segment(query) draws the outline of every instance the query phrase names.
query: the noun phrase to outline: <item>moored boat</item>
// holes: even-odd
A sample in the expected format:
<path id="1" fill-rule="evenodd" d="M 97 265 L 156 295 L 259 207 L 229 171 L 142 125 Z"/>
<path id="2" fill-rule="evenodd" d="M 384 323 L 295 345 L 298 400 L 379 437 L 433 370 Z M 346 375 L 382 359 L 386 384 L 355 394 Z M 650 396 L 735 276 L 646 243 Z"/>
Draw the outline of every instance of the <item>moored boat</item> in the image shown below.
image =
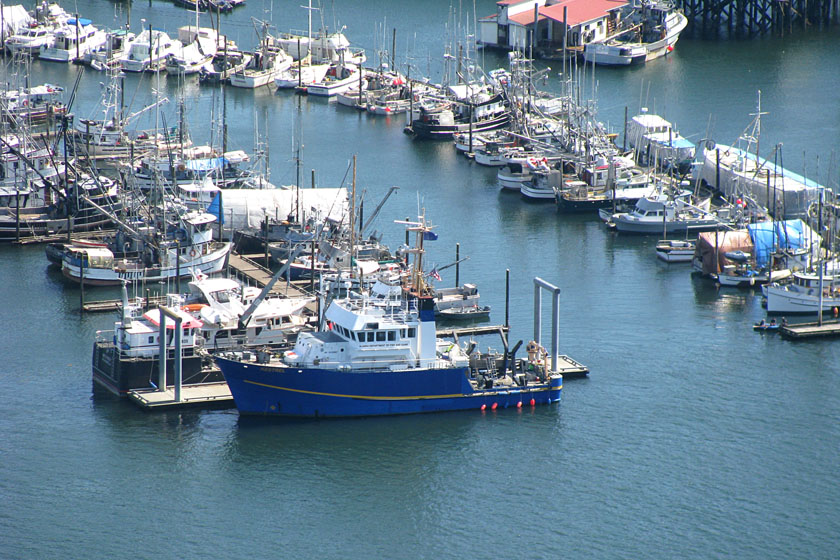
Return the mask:
<path id="1" fill-rule="evenodd" d="M 567 357 L 553 357 L 551 363 L 537 342 L 529 345 L 529 358 L 515 359 L 514 352 L 484 353 L 436 337 L 433 299 L 426 288 L 421 268 L 415 266 L 411 279 L 400 293 L 385 298 L 353 297 L 333 299 L 324 312 L 322 331 L 301 333 L 293 350 L 280 353 L 262 352 L 254 359 L 241 353 L 218 356 L 216 360 L 225 377 L 240 413 L 283 416 L 324 417 L 391 415 L 468 409 L 479 410 L 559 402 L 562 389 L 561 363 L 580 374 L 589 370 Z M 422 236 L 429 229 L 422 220 L 408 225 L 418 233 L 418 251 L 422 251 Z"/>

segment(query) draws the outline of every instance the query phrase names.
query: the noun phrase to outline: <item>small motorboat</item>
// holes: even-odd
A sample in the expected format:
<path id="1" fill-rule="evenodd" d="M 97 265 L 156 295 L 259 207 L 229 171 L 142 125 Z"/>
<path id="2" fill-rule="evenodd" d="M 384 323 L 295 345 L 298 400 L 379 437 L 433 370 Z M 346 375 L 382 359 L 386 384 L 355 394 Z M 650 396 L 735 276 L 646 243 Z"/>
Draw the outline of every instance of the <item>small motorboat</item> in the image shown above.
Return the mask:
<path id="1" fill-rule="evenodd" d="M 452 307 L 447 308 L 439 311 L 438 314 L 441 319 L 448 320 L 481 320 L 489 318 L 490 310 L 490 306 L 468 305 L 470 306 Z"/>
<path id="2" fill-rule="evenodd" d="M 769 322 L 763 320 L 753 325 L 753 330 L 758 331 L 765 331 L 774 332 L 778 331 L 780 325 L 774 319 Z"/>

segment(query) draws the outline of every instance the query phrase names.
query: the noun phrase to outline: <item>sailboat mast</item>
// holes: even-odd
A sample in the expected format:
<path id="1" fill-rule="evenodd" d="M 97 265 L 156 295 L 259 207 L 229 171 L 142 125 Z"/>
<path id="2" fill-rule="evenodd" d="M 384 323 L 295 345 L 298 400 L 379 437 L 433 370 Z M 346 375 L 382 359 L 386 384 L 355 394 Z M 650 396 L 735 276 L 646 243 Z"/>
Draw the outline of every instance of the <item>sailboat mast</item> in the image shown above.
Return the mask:
<path id="1" fill-rule="evenodd" d="M 350 245 L 349 249 L 350 257 L 351 277 L 354 276 L 353 268 L 355 237 L 355 211 L 356 189 L 356 154 L 353 157 L 353 172 L 351 197 L 350 220 L 350 234 L 349 241 Z"/>

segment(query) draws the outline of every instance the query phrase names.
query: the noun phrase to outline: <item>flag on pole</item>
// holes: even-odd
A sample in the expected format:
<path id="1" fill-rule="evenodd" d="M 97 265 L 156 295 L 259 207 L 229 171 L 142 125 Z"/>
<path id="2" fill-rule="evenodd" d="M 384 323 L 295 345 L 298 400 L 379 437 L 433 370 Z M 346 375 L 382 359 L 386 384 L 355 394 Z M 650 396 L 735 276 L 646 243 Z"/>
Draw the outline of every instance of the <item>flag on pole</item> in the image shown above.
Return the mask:
<path id="1" fill-rule="evenodd" d="M 423 235 L 423 239 L 426 240 L 432 241 L 433 240 L 437 240 L 439 235 L 431 231 L 425 231 Z"/>
<path id="2" fill-rule="evenodd" d="M 437 281 L 442 281 L 442 279 L 435 266 L 435 268 L 429 273 L 429 276 L 433 278 Z"/>

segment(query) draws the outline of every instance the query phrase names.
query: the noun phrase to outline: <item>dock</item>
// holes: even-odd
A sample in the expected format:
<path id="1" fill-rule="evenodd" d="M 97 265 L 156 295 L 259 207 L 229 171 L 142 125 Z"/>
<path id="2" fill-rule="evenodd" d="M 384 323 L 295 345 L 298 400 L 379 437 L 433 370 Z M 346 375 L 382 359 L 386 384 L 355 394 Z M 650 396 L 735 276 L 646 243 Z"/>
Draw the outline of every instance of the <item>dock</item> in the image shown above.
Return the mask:
<path id="1" fill-rule="evenodd" d="M 780 335 L 787 339 L 794 340 L 840 336 L 840 320 L 830 320 L 832 321 L 814 322 L 785 325 L 779 328 Z"/>
<path id="2" fill-rule="evenodd" d="M 153 388 L 143 389 L 136 389 L 128 392 L 129 399 L 143 409 L 150 411 L 166 410 L 197 407 L 206 408 L 231 408 L 235 406 L 232 395 L 226 383 L 208 383 L 188 385 L 182 385 L 181 390 L 180 400 L 176 400 L 174 387 L 168 387 L 164 392 Z"/>

